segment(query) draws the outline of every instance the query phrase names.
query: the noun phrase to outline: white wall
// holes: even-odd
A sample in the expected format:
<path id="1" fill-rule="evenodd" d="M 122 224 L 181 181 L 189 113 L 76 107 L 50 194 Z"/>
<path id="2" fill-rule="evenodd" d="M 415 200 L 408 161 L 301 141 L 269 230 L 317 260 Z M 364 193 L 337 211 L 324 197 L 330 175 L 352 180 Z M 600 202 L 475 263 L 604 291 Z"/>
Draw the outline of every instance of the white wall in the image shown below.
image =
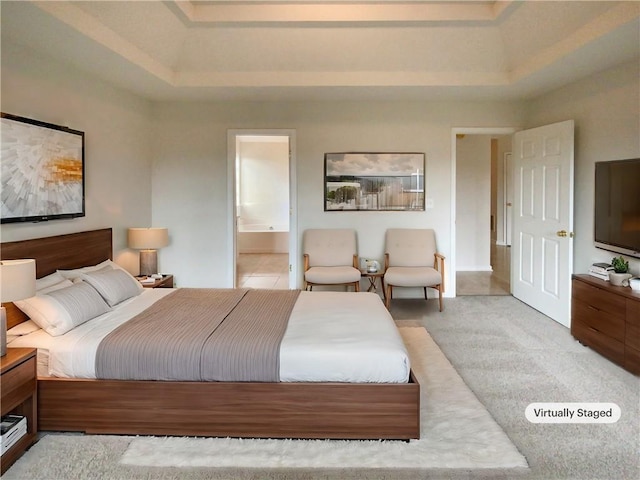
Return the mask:
<path id="1" fill-rule="evenodd" d="M 136 253 L 126 249 L 126 228 L 133 226 L 149 226 L 151 219 L 151 152 L 150 103 L 136 96 L 108 85 L 77 70 L 3 40 L 2 55 L 1 110 L 5 112 L 85 131 L 85 187 L 86 217 L 68 220 L 56 220 L 40 223 L 3 224 L 0 229 L 3 242 L 109 227 L 114 230 L 114 258 L 133 273 L 138 272 L 138 258 Z"/>
<path id="2" fill-rule="evenodd" d="M 262 141 L 248 140 L 240 138 L 237 152 L 239 168 L 239 212 L 238 225 L 254 224 L 281 225 L 287 225 L 287 232 L 289 221 L 289 148 L 288 137 L 283 137 L 285 141 Z"/>
<path id="3" fill-rule="evenodd" d="M 226 141 L 227 129 L 295 129 L 297 145 L 297 205 L 299 238 L 306 228 L 340 227 L 357 229 L 361 256 L 382 260 L 385 229 L 393 227 L 435 228 L 439 249 L 451 260 L 451 171 L 451 128 L 464 126 L 497 127 L 521 125 L 523 121 L 521 105 L 516 103 L 430 102 L 352 102 L 246 103 L 165 103 L 155 105 L 153 116 L 155 124 L 153 190 L 153 224 L 169 227 L 173 243 L 160 252 L 163 270 L 174 273 L 180 286 L 207 287 L 225 287 L 234 259 L 226 258 L 228 249 L 225 223 L 231 207 L 227 202 L 227 158 Z M 323 212 L 324 153 L 346 151 L 413 151 L 426 153 L 426 197 L 433 201 L 433 207 L 423 212 Z"/>
<path id="4" fill-rule="evenodd" d="M 574 242 L 574 273 L 586 273 L 592 262 L 609 262 L 615 254 L 594 247 L 593 232 L 594 191 L 594 162 L 601 161 L 640 157 L 640 64 L 636 61 L 595 75 L 538 98 L 530 103 L 527 121 L 529 128 L 570 119 L 575 120 L 575 196 L 574 231 L 576 235 Z M 632 273 L 640 274 L 640 260 L 629 259 Z"/>
<path id="5" fill-rule="evenodd" d="M 465 135 L 456 140 L 456 271 L 490 271 L 490 236 L 491 154 L 491 135 Z"/>

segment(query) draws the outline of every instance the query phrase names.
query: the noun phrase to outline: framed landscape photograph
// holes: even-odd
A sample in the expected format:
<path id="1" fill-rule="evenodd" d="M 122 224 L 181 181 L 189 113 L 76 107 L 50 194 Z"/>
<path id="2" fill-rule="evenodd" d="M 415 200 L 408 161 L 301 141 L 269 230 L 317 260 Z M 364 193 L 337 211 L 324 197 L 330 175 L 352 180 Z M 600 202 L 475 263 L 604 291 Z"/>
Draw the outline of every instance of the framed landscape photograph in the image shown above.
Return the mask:
<path id="1" fill-rule="evenodd" d="M 36 222 L 57 219 L 81 217 L 85 215 L 84 178 L 84 133 L 61 126 L 9 114 L 1 113 L 1 165 L 0 178 L 1 188 L 0 219 L 1 223 L 23 222 Z"/>
<path id="2" fill-rule="evenodd" d="M 324 211 L 424 211 L 425 207 L 425 153 L 359 153 L 325 153 L 325 170 Z"/>

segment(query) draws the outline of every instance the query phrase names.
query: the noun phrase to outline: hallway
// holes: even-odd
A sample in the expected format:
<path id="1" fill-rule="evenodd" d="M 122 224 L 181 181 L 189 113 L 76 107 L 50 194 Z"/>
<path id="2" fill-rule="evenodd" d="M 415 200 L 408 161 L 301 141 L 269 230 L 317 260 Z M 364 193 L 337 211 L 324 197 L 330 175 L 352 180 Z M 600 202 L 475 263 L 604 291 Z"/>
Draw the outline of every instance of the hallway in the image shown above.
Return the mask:
<path id="1" fill-rule="evenodd" d="M 471 295 L 510 295 L 510 247 L 492 244 L 490 256 L 490 259 L 493 272 L 456 272 L 456 278 L 457 290 L 456 294 L 460 296 Z"/>

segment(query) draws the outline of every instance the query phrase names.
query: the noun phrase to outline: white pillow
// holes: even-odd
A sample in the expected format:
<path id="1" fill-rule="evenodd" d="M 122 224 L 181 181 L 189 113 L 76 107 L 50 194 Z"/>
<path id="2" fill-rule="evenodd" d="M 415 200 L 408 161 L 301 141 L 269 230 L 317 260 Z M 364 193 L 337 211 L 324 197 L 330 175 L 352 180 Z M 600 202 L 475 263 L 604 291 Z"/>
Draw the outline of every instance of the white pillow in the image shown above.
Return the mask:
<path id="1" fill-rule="evenodd" d="M 96 289 L 103 299 L 112 307 L 127 299 L 140 294 L 139 282 L 123 271 L 119 269 L 105 270 L 87 273 L 83 273 L 80 278 Z"/>
<path id="2" fill-rule="evenodd" d="M 100 270 L 106 267 L 114 268 L 115 263 L 108 259 L 96 265 L 84 267 L 76 269 L 66 270 L 57 270 L 56 273 L 60 274 L 65 278 L 70 280 L 74 280 L 80 277 L 84 273 Z"/>
<path id="3" fill-rule="evenodd" d="M 25 300 L 15 301 L 15 305 L 31 318 L 34 322 L 52 336 L 61 335 L 87 321 L 111 310 L 95 289 L 86 283 L 81 282 L 49 293 L 32 297 Z"/>
<path id="4" fill-rule="evenodd" d="M 126 273 L 131 279 L 135 281 L 140 294 L 145 288 L 126 270 L 111 260 L 109 259 L 96 265 L 70 270 L 57 270 L 57 273 L 61 274 L 65 278 L 69 279 L 75 282 L 81 279 L 82 274 L 99 271 L 106 268 L 110 268 L 120 270 Z"/>
<path id="5" fill-rule="evenodd" d="M 27 335 L 41 329 L 36 323 L 31 320 L 26 321 L 21 323 L 13 327 L 7 331 L 7 335 L 18 336 L 22 336 Z"/>
<path id="6" fill-rule="evenodd" d="M 66 277 L 57 272 L 51 274 L 36 280 L 36 291 L 38 291 L 47 288 L 64 281 Z"/>
<path id="7" fill-rule="evenodd" d="M 71 286 L 74 283 L 70 280 L 62 278 L 64 279 L 61 282 L 51 285 L 45 288 L 37 289 L 36 290 L 36 295 L 40 294 L 40 295 L 48 293 L 57 290 Z"/>

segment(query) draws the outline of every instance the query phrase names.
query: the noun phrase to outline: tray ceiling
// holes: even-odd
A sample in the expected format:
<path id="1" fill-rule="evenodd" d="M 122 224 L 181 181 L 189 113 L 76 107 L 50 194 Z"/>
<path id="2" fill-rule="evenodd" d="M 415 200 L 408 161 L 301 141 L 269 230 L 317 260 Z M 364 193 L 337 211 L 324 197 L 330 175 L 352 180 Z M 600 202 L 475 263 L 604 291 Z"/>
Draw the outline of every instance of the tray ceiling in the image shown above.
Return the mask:
<path id="1" fill-rule="evenodd" d="M 640 57 L 640 2 L 548 1 L 438 1 L 257 1 L 151 1 L 23 2 L 1 1 L 2 38 L 69 63 L 149 99 L 243 99 L 247 100 L 368 99 L 467 99 L 471 100 L 528 98 L 596 72 Z"/>

